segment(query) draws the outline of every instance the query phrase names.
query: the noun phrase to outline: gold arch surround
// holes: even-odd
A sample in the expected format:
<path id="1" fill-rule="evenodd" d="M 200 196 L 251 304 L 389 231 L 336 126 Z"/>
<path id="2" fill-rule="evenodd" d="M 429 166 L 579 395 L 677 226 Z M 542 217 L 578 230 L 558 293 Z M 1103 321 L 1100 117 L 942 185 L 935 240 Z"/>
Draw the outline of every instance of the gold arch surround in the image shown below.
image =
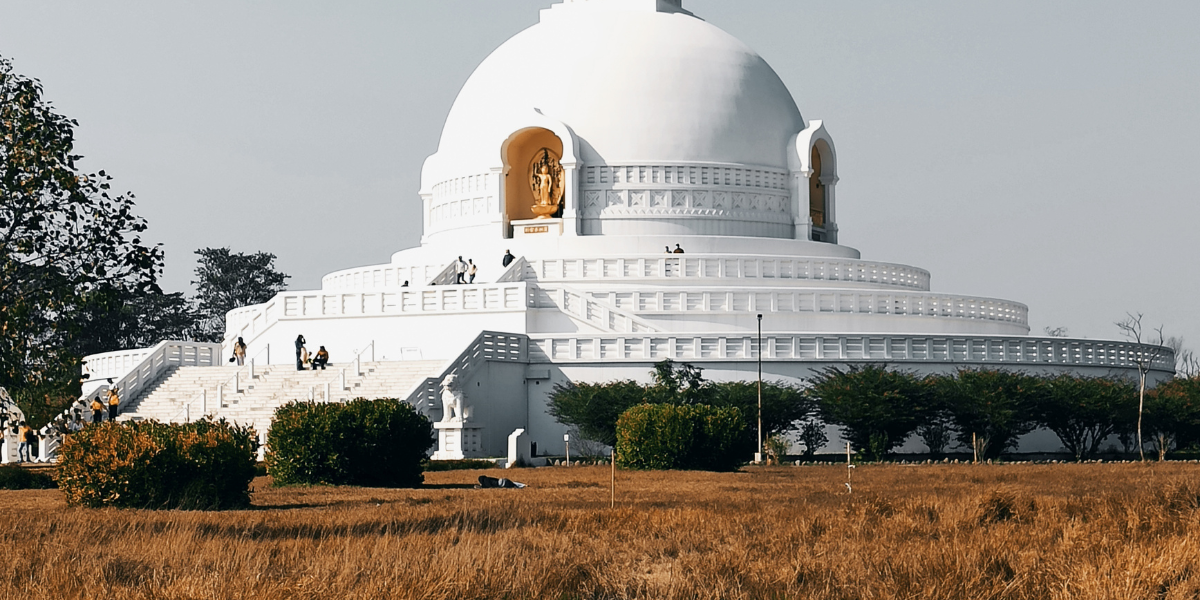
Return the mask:
<path id="1" fill-rule="evenodd" d="M 505 169 L 504 200 L 506 229 L 510 221 L 533 219 L 540 216 L 534 212 L 533 207 L 538 204 L 533 185 L 536 166 L 540 163 L 544 153 L 548 154 L 561 173 L 561 158 L 563 154 L 563 141 L 549 129 L 538 127 L 532 127 L 515 132 L 507 141 L 503 150 L 503 156 Z M 562 201 L 565 182 L 560 174 L 556 194 L 552 201 L 557 204 Z M 511 236 L 511 231 L 507 231 L 506 236 Z"/>

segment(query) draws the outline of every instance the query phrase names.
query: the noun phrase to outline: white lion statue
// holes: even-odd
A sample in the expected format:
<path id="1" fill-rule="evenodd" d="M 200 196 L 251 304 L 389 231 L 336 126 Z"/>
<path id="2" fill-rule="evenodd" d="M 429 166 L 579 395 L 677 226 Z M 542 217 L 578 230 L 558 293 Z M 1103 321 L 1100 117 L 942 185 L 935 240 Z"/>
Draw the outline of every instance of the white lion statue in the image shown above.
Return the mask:
<path id="1" fill-rule="evenodd" d="M 443 415 L 440 422 L 464 422 L 467 417 L 467 411 L 464 405 L 464 396 L 462 391 L 456 383 L 456 376 L 453 374 L 449 374 L 441 381 L 442 393 Z"/>

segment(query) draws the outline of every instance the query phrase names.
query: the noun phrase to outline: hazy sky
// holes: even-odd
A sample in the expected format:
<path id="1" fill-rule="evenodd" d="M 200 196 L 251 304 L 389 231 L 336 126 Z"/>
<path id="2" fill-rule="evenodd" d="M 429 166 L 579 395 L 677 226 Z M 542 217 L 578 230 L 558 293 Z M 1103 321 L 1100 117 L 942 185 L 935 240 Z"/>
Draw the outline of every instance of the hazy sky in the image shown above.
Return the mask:
<path id="1" fill-rule="evenodd" d="M 930 269 L 936 291 L 1012 299 L 1029 304 L 1035 334 L 1046 326 L 1066 326 L 1074 336 L 1116 338 L 1113 322 L 1133 310 L 1200 347 L 1198 235 L 1200 197 L 1200 1 L 924 1 L 686 0 L 684 6 L 756 48 L 787 83 L 806 119 L 824 119 L 839 150 L 838 217 L 842 243 L 860 249 L 866 258 Z M 209 246 L 276 253 L 293 289 L 315 288 L 326 271 L 388 261 L 392 252 L 418 244 L 420 231 L 419 173 L 422 161 L 436 149 L 443 120 L 463 82 L 492 49 L 536 20 L 552 0 L 260 1 L 0 0 L 0 54 L 15 60 L 17 71 L 41 79 L 56 108 L 79 121 L 77 150 L 86 156 L 85 169 L 110 171 L 120 189 L 133 191 L 167 257 L 165 290 L 189 290 L 195 249 Z"/>

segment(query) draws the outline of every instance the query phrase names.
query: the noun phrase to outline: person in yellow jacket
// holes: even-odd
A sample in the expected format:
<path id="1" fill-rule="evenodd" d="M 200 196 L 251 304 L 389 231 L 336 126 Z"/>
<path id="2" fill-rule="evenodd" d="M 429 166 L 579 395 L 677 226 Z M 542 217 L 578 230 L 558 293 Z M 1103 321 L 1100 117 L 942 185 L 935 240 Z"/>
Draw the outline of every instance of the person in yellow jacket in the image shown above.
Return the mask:
<path id="1" fill-rule="evenodd" d="M 101 401 L 99 396 L 96 396 L 91 404 L 92 416 L 92 423 L 97 424 L 102 421 L 104 412 L 104 405 Z"/>
<path id="2" fill-rule="evenodd" d="M 119 390 L 115 388 L 111 388 L 108 393 L 108 419 L 111 421 L 115 421 L 118 415 L 120 399 L 118 394 Z"/>
<path id="3" fill-rule="evenodd" d="M 29 442 L 30 435 L 33 430 L 22 420 L 18 430 L 18 456 L 19 462 L 31 462 L 31 445 Z"/>

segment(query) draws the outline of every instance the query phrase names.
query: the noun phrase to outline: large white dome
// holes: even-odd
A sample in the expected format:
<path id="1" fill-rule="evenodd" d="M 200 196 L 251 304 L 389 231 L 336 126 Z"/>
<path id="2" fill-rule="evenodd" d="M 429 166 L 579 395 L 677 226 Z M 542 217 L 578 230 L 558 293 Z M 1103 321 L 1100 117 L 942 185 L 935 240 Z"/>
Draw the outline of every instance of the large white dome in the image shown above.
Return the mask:
<path id="1" fill-rule="evenodd" d="M 782 80 L 758 54 L 734 37 L 683 10 L 679 0 L 567 0 L 542 11 L 540 23 L 514 36 L 491 54 L 468 79 L 447 116 L 438 151 L 426 161 L 422 175 L 425 241 L 474 239 L 479 236 L 508 238 L 525 232 L 523 221 L 533 219 L 532 166 L 543 150 L 561 160 L 561 226 L 531 226 L 528 232 L 561 235 L 716 235 L 808 240 L 836 243 L 833 191 L 837 178 L 832 142 L 818 120 L 807 125 Z M 815 151 L 823 160 L 808 164 Z"/>
<path id="2" fill-rule="evenodd" d="M 794 101 L 775 71 L 751 48 L 720 29 L 686 13 L 636 8 L 640 4 L 609 0 L 563 3 L 544 11 L 541 22 L 508 40 L 481 64 L 463 87 L 446 120 L 438 154 L 453 156 L 457 168 L 475 169 L 496 163 L 500 159 L 497 141 L 510 135 L 512 123 L 527 120 L 536 111 L 571 128 L 579 139 L 579 159 L 589 164 L 677 162 L 741 164 L 787 169 L 786 142 L 806 126 Z"/>

